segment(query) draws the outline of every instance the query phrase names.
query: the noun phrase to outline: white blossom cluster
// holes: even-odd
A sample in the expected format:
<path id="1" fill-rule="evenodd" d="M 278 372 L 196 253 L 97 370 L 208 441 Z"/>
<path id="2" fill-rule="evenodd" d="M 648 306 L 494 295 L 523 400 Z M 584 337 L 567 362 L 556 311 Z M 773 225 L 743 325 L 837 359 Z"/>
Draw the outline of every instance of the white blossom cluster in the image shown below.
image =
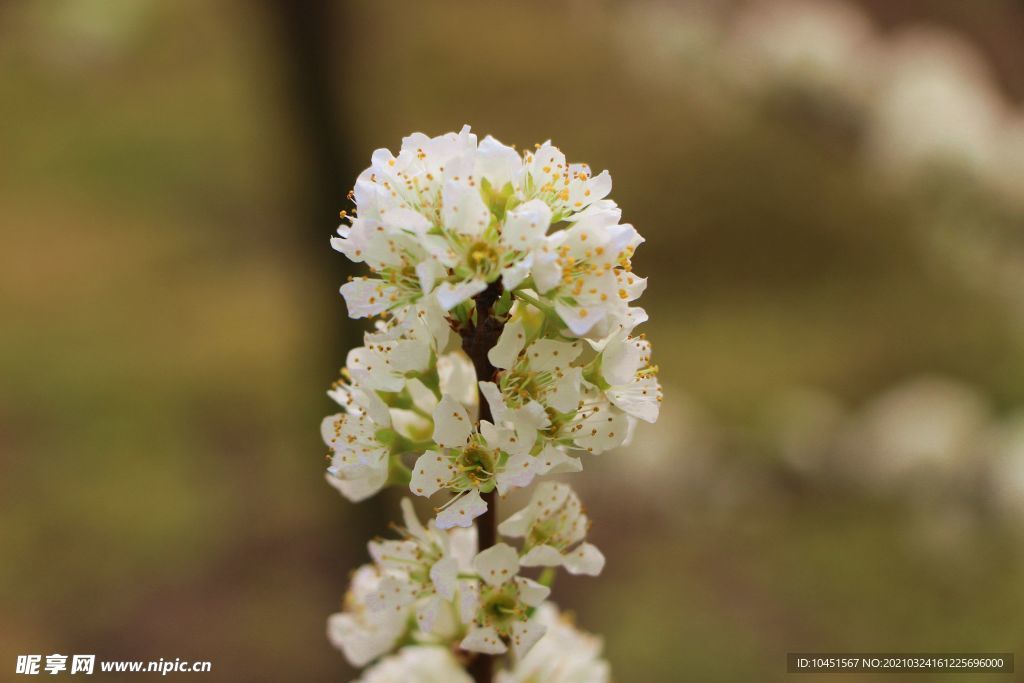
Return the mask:
<path id="1" fill-rule="evenodd" d="M 577 496 L 565 483 L 540 482 L 529 504 L 497 527 L 507 542 L 477 549 L 475 520 L 488 512 L 488 500 L 531 485 L 537 477 L 581 470 L 583 453 L 600 453 L 626 443 L 638 420 L 656 421 L 662 394 L 648 341 L 633 330 L 647 315 L 633 304 L 647 283 L 632 272 L 631 257 L 642 239 L 610 198 L 611 181 L 607 171 L 594 176 L 586 165 L 567 163 L 562 153 L 548 142 L 523 155 L 488 136 L 479 143 L 468 127 L 433 139 L 418 133 L 405 138 L 398 155 L 378 149 L 351 194 L 356 206 L 331 241 L 335 249 L 369 268 L 369 275 L 352 279 L 341 287 L 351 318 L 379 317 L 363 345 L 350 351 L 342 375 L 328 393 L 343 409 L 322 421 L 322 436 L 331 450 L 327 481 L 356 503 L 390 485 L 407 486 L 412 494 L 426 498 L 447 494 L 427 524 L 418 521 L 409 500 L 402 501 L 405 520 L 400 539 L 370 542 L 373 563 L 356 571 L 343 610 L 330 619 L 329 636 L 355 666 L 364 666 L 401 647 L 401 652 L 378 663 L 363 680 L 464 680 L 451 672 L 473 652 L 496 656 L 512 649 L 515 665 L 500 672 L 501 681 L 604 681 L 609 676 L 594 644 L 573 653 L 557 644 L 527 654 L 541 639 L 590 639 L 575 632 L 545 604 L 554 567 L 576 574 L 597 575 L 605 564 L 602 552 L 584 540 L 590 523 Z M 543 567 L 542 584 L 520 572 Z"/>
<path id="2" fill-rule="evenodd" d="M 356 569 L 341 612 L 329 617 L 328 636 L 355 666 L 363 666 L 403 645 L 432 645 L 494 655 L 512 650 L 519 662 L 547 632 L 548 622 L 535 616 L 550 594 L 550 587 L 522 575 L 523 568 L 561 566 L 574 574 L 598 575 L 606 559 L 596 547 L 584 541 L 589 523 L 576 494 L 566 484 L 547 482 L 538 487 L 530 504 L 500 525 L 503 537 L 523 539 L 518 549 L 503 541 L 478 552 L 475 527 L 440 530 L 434 520 L 423 526 L 408 499 L 402 501 L 404 526 L 398 527 L 399 539 L 370 541 L 369 548 L 373 562 Z"/>

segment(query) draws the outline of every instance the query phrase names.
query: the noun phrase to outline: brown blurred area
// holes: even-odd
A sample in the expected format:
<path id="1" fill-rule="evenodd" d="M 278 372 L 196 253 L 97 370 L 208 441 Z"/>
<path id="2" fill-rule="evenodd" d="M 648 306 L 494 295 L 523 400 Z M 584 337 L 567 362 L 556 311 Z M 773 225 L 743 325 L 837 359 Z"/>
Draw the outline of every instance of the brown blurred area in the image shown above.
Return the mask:
<path id="1" fill-rule="evenodd" d="M 325 485 L 318 423 L 333 408 L 324 393 L 358 333 L 337 293 L 347 267 L 327 243 L 352 182 L 376 146 L 394 147 L 412 130 L 437 135 L 465 124 L 522 148 L 551 138 L 570 158 L 613 173 L 615 199 L 648 242 L 637 252 L 636 271 L 649 277 L 647 326 L 666 395 L 661 422 L 640 427 L 631 446 L 590 460 L 574 479 L 594 521 L 593 536 L 610 560 L 600 579 L 560 578 L 558 598 L 586 630 L 602 634 L 617 682 L 782 680 L 788 651 L 1024 651 L 1024 136 L 1024 6 L 1010 0 L 876 0 L 454 3 L 67 0 L 0 4 L 0 235 L 0 666 L 13 668 L 16 654 L 95 653 L 100 659 L 211 659 L 215 681 L 349 680 L 352 674 L 323 632 L 370 535 L 383 532 L 397 509 L 398 491 L 356 508 Z"/>

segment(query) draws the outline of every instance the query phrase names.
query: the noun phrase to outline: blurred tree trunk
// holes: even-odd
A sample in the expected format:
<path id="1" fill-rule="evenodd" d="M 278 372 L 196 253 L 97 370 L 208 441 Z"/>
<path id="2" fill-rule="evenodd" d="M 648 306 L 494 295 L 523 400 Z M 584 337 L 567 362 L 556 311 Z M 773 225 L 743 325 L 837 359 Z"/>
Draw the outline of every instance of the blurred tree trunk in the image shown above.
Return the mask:
<path id="1" fill-rule="evenodd" d="M 297 205 L 295 238 L 301 245 L 303 262 L 309 264 L 315 290 L 322 293 L 324 320 L 332 321 L 325 327 L 329 334 L 318 340 L 314 353 L 324 355 L 315 365 L 324 368 L 321 387 L 311 387 L 311 391 L 325 391 L 343 363 L 348 349 L 362 344 L 363 325 L 350 319 L 337 289 L 354 270 L 352 263 L 330 248 L 328 239 L 339 223 L 339 210 L 350 207 L 346 197 L 362 167 L 348 143 L 352 130 L 343 108 L 338 106 L 342 86 L 340 58 L 330 50 L 348 26 L 345 15 L 349 3 L 314 0 L 264 0 L 274 39 L 278 42 L 282 93 L 292 113 L 294 143 L 305 170 Z M 386 522 L 394 516 L 393 496 L 378 495 L 355 506 L 338 497 L 337 509 L 347 522 L 346 547 L 340 550 L 355 563 L 366 561 L 366 542 L 373 533 L 383 532 Z M 328 572 L 343 578 L 348 567 L 325 567 Z M 310 415 L 310 423 L 314 427 L 320 415 Z M 326 557 L 338 557 L 332 549 L 327 550 Z M 315 456 L 310 458 L 310 467 L 317 467 Z M 325 614 L 333 605 L 324 605 Z M 324 544 L 336 543 L 328 537 Z M 330 410 L 325 401 L 325 413 Z"/>

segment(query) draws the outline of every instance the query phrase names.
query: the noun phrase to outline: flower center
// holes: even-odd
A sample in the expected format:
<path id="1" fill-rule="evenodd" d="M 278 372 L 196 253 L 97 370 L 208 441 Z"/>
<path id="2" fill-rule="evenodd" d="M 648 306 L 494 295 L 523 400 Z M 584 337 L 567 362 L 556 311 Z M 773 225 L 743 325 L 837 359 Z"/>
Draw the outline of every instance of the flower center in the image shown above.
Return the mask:
<path id="1" fill-rule="evenodd" d="M 528 537 L 526 543 L 528 547 L 536 547 L 542 545 L 550 545 L 559 549 L 564 545 L 562 539 L 558 538 L 558 524 L 556 518 L 549 518 L 544 520 L 535 522 L 530 528 Z"/>
<path id="2" fill-rule="evenodd" d="M 471 271 L 485 277 L 496 275 L 500 268 L 500 253 L 494 244 L 484 241 L 477 241 L 470 245 L 466 252 L 467 265 Z"/>
<path id="3" fill-rule="evenodd" d="M 542 402 L 550 387 L 552 378 L 549 373 L 539 373 L 520 368 L 516 368 L 515 370 L 504 374 L 502 378 L 502 389 L 511 407 L 516 408 L 524 405 L 535 399 Z"/>
<path id="4" fill-rule="evenodd" d="M 478 620 L 482 625 L 494 627 L 497 632 L 504 637 L 508 637 L 511 633 L 511 627 L 514 622 L 524 620 L 526 616 L 525 611 L 520 604 L 518 590 L 514 583 L 508 582 L 500 586 L 487 588 L 482 597 Z"/>
<path id="5" fill-rule="evenodd" d="M 471 443 L 463 449 L 458 459 L 457 465 L 460 471 L 472 481 L 478 483 L 493 478 L 496 464 L 494 452 L 480 444 Z"/>

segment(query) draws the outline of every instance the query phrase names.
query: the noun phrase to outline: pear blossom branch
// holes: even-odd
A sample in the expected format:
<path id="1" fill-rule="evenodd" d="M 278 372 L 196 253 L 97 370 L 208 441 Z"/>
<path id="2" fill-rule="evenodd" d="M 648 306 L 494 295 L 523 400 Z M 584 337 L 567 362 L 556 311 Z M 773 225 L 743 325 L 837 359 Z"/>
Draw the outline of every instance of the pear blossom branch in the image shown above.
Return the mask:
<path id="1" fill-rule="evenodd" d="M 529 504 L 497 524 L 497 497 L 549 475 L 581 471 L 584 456 L 620 447 L 638 423 L 656 421 L 662 394 L 648 340 L 631 332 L 647 315 L 633 305 L 647 284 L 632 272 L 631 256 L 643 240 L 610 199 L 611 177 L 568 162 L 550 142 L 522 154 L 489 137 L 480 141 L 467 129 L 434 138 L 417 133 L 406 138 L 398 155 L 378 149 L 352 192 L 356 205 L 331 242 L 333 247 L 370 271 L 340 287 L 352 318 L 378 318 L 374 328 L 348 355 L 341 377 L 328 392 L 342 409 L 321 422 L 322 437 L 330 449 L 327 481 L 355 503 L 388 486 L 402 486 L 418 497 L 448 496 L 424 524 L 407 498 L 402 501 L 403 525 L 393 527 L 398 538 L 372 540 L 368 548 L 373 561 L 355 572 L 342 610 L 328 619 L 328 636 L 355 666 L 371 665 L 361 683 L 408 681 L 412 672 L 455 683 L 524 683 L 551 671 L 565 672 L 566 679 L 607 683 L 610 674 L 593 639 L 563 622 L 548 599 L 558 570 L 595 577 L 603 570 L 605 555 L 586 539 L 591 522 L 577 494 L 565 483 L 545 480 L 535 486 Z M 511 654 L 499 672 L 495 658 Z M 538 581 L 523 574 L 539 570 Z"/>

